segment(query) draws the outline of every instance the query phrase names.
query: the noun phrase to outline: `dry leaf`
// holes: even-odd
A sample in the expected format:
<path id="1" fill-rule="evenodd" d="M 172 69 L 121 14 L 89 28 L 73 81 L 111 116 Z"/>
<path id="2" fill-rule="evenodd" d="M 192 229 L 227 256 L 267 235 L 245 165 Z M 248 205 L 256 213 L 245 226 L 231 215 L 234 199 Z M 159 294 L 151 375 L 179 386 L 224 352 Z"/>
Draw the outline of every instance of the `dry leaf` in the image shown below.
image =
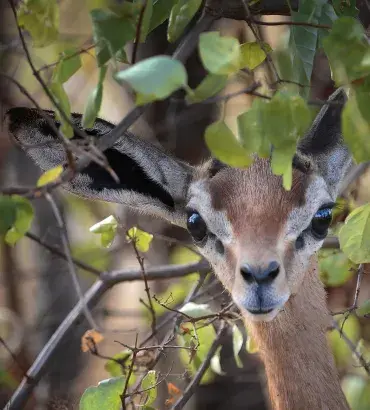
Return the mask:
<path id="1" fill-rule="evenodd" d="M 91 330 L 86 331 L 82 337 L 81 340 L 81 350 L 84 352 L 91 351 L 89 350 L 94 350 L 95 346 L 96 345 L 101 342 L 104 338 L 102 334 L 97 331 L 93 329 L 89 329 Z"/>

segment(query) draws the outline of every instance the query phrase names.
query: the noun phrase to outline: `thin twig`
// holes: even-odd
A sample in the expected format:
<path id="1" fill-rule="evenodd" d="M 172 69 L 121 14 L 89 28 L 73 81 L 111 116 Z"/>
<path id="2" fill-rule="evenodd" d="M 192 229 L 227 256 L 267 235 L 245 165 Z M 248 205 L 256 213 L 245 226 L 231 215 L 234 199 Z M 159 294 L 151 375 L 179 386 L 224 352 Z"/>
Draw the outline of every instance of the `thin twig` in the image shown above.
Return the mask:
<path id="1" fill-rule="evenodd" d="M 66 254 L 58 248 L 52 245 L 50 245 L 37 236 L 30 232 L 28 232 L 24 235 L 34 241 L 40 245 L 54 254 L 66 260 L 68 259 Z M 102 272 L 95 268 L 77 259 L 73 258 L 72 259 L 73 263 L 80 268 L 85 270 L 98 276 L 101 275 Z"/>
<path id="2" fill-rule="evenodd" d="M 363 356 L 357 349 L 353 342 L 348 337 L 345 333 L 343 333 L 342 327 L 340 327 L 337 321 L 333 320 L 333 326 L 340 334 L 341 338 L 345 341 L 347 345 L 359 361 L 363 368 L 364 368 L 368 375 L 370 375 L 370 364 L 368 363 L 367 362 Z"/>
<path id="3" fill-rule="evenodd" d="M 216 352 L 221 343 L 223 338 L 227 331 L 227 327 L 223 321 L 220 328 L 217 333 L 216 337 L 211 346 L 203 362 L 199 367 L 196 373 L 191 381 L 184 391 L 183 395 L 179 398 L 177 402 L 171 407 L 171 410 L 181 410 L 186 404 L 190 398 L 193 394 L 204 374 L 207 370 L 210 364 L 212 358 Z"/>
<path id="4" fill-rule="evenodd" d="M 25 403 L 46 370 L 54 356 L 54 353 L 70 332 L 75 324 L 83 314 L 84 310 L 82 301 L 80 299 L 75 306 L 59 326 L 38 355 L 34 362 L 20 384 L 9 401 L 6 408 L 8 410 L 17 410 L 24 407 Z M 142 280 L 142 275 L 140 270 L 122 270 L 103 273 L 100 280 L 96 281 L 86 293 L 83 297 L 88 308 L 92 308 L 113 285 L 127 281 L 133 281 Z M 155 280 L 181 277 L 195 272 L 206 273 L 210 270 L 209 264 L 202 261 L 201 262 L 182 265 L 162 266 L 148 268 L 146 272 L 148 280 Z"/>
<path id="5" fill-rule="evenodd" d="M 99 329 L 94 320 L 86 304 L 82 290 L 80 286 L 77 274 L 73 260 L 71 254 L 70 246 L 65 225 L 63 221 L 62 217 L 56 204 L 52 196 L 48 193 L 44 196 L 49 203 L 54 214 L 59 229 L 64 250 L 66 257 L 69 272 L 77 295 L 82 304 L 85 316 L 91 327 L 99 331 Z"/>
<path id="6" fill-rule="evenodd" d="M 131 362 L 126 379 L 124 386 L 123 392 L 120 396 L 122 405 L 122 410 L 125 410 L 126 408 L 125 400 L 130 378 L 133 372 L 133 370 L 135 363 L 136 357 L 139 351 L 137 349 L 137 345 L 138 335 L 136 335 L 135 342 L 135 347 L 131 349 L 132 351 L 132 357 Z"/>
<path id="7" fill-rule="evenodd" d="M 257 25 L 268 26 L 279 26 L 284 25 L 297 26 L 310 27 L 323 29 L 327 29 L 329 30 L 333 28 L 330 25 L 320 24 L 311 23 L 307 22 L 301 22 L 285 21 L 281 21 L 267 22 L 259 20 L 257 20 L 252 17 L 247 20 L 248 23 L 248 21 L 252 23 Z"/>
<path id="8" fill-rule="evenodd" d="M 153 333 L 157 332 L 156 331 L 156 312 L 155 312 L 149 287 L 146 273 L 144 263 L 144 259 L 140 254 L 137 247 L 137 238 L 133 237 L 127 232 L 127 236 L 130 238 L 136 257 L 137 260 L 139 264 L 143 279 L 145 287 L 145 291 L 147 295 L 148 302 L 147 306 L 151 315 L 151 328 Z"/>
<path id="9" fill-rule="evenodd" d="M 140 41 L 142 24 L 143 24 L 143 20 L 144 14 L 146 10 L 147 4 L 147 0 L 144 0 L 140 13 L 138 23 L 136 27 L 136 32 L 135 41 L 133 46 L 132 59 L 132 64 L 135 64 L 138 47 Z"/>

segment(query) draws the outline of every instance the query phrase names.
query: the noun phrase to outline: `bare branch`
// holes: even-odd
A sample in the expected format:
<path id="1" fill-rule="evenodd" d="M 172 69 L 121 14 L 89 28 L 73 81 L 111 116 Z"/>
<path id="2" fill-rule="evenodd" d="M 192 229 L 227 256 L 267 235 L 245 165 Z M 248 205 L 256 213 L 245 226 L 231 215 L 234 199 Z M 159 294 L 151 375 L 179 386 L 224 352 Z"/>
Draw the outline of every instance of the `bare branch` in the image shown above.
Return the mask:
<path id="1" fill-rule="evenodd" d="M 217 333 L 216 337 L 211 346 L 203 363 L 201 364 L 193 378 L 185 390 L 183 394 L 178 400 L 171 408 L 171 410 L 181 410 L 186 404 L 190 398 L 193 394 L 204 374 L 207 370 L 210 364 L 212 358 L 216 352 L 217 348 L 221 345 L 222 340 L 227 331 L 227 327 L 223 321 L 220 328 Z"/>

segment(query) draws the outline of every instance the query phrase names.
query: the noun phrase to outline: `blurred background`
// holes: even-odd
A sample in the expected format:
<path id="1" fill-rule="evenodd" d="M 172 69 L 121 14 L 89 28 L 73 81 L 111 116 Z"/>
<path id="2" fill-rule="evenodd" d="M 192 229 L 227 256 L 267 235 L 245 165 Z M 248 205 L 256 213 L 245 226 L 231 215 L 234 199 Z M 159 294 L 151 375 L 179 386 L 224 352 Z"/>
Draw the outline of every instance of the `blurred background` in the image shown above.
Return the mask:
<path id="1" fill-rule="evenodd" d="M 55 247 L 61 247 L 61 241 L 54 215 L 44 199 L 36 199 L 34 203 L 36 215 L 31 231 L 33 238 L 25 237 L 13 248 L 0 242 L 0 334 L 14 356 L 0 345 L 0 405 L 4 406 L 39 351 L 78 300 L 65 261 L 38 244 L 35 237 Z M 131 245 L 127 243 L 124 236 L 117 238 L 110 249 L 103 248 L 98 238 L 88 230 L 94 224 L 112 214 L 118 215 L 121 225 L 128 228 L 135 225 L 155 235 L 150 250 L 145 256 L 146 266 L 180 263 L 198 260 L 198 255 L 189 249 L 190 242 L 186 233 L 161 221 L 136 215 L 125 207 L 80 199 L 59 189 L 55 197 L 68 229 L 74 257 L 102 271 L 132 267 L 139 268 Z M 79 399 L 87 387 L 109 377 L 102 359 L 81 351 L 81 337 L 88 327 L 85 321 L 81 321 L 58 351 L 47 374 L 38 385 L 25 409 L 77 409 Z M 209 156 L 203 137 L 205 127 L 217 117 L 219 108 L 209 103 L 190 115 L 181 100 L 172 99 L 164 102 L 157 102 L 134 124 L 132 131 L 141 138 L 160 144 L 180 158 L 196 165 Z M 257 356 L 246 351 L 242 355 L 243 369 L 238 368 L 233 359 L 231 338 L 226 338 L 222 356 L 224 377 L 211 373 L 187 405 L 186 410 L 267 409 L 265 376 Z M 109 357 L 121 350 L 115 339 L 132 345 L 136 333 L 145 335 L 149 329 L 148 315 L 140 300 L 145 294 L 142 281 L 116 285 L 93 310 L 94 318 L 108 331 L 98 350 Z M 7 1 L 0 0 L 1 70 L 19 81 L 43 109 L 52 108 L 28 66 Z M 71 42 L 85 49 L 92 45 L 92 34 L 88 11 L 93 2 L 61 0 L 61 33 L 59 41 L 54 45 L 40 49 L 30 47 L 32 58 L 38 69 L 56 62 L 60 51 Z M 320 274 L 327 287 L 330 311 L 337 312 L 352 305 L 356 286 L 356 271 L 339 249 L 325 249 L 320 252 Z M 352 352 L 337 332 L 330 332 L 329 337 L 347 396 L 352 394 L 353 409 L 370 409 L 370 388 L 369 379 L 354 358 Z M 33 186 L 41 173 L 11 141 L 2 122 L 0 136 L 0 170 L 1 186 Z M 88 95 L 97 82 L 98 71 L 92 48 L 82 56 L 82 68 L 65 84 L 73 112 L 82 112 Z M 105 80 L 102 109 L 99 116 L 113 123 L 119 122 L 133 106 L 132 96 L 116 83 L 108 73 Z M 335 219 L 334 232 L 350 211 L 370 200 L 370 172 L 365 172 L 344 194 Z M 162 298 L 172 297 L 175 302 L 181 302 L 199 276 L 196 272 L 187 278 L 151 283 L 152 292 Z M 317 53 L 312 80 L 312 98 L 326 99 L 334 89 L 325 55 Z M 170 54 L 176 46 L 167 44 L 165 22 L 151 33 L 146 43 L 139 46 L 138 60 L 157 54 Z M 349 315 L 343 330 L 356 345 L 361 340 L 365 354 L 370 338 L 370 320 Z M 27 98 L 12 84 L 2 80 L 0 91 L 1 118 L 8 108 L 15 106 L 32 106 Z M 245 22 L 221 19 L 210 28 L 236 37 L 242 42 L 255 40 Z M 251 97 L 242 95 L 228 101 L 225 107 L 225 118 L 231 129 L 236 130 L 236 117 L 252 103 Z M 168 379 L 180 389 L 184 388 L 189 377 L 175 351 L 160 365 L 164 372 L 172 361 L 175 365 Z M 186 63 L 190 86 L 194 87 L 206 76 L 196 51 Z M 202 299 L 220 306 L 228 298 L 214 277 Z M 274 50 L 286 32 L 286 26 L 262 27 L 261 33 Z M 362 282 L 359 302 L 370 299 L 370 274 L 365 274 Z M 78 272 L 82 287 L 87 290 L 97 277 L 80 268 Z M 234 92 L 248 85 L 243 77 L 226 86 L 225 93 Z M 164 386 L 160 391 L 159 403 L 163 403 L 169 394 Z M 283 16 L 264 16 L 265 21 L 288 19 Z M 256 74 L 265 80 L 265 66 Z M 164 318 L 168 312 L 159 309 L 158 313 Z M 52 72 L 45 68 L 45 78 Z M 370 272 L 370 267 L 365 265 L 365 273 Z"/>

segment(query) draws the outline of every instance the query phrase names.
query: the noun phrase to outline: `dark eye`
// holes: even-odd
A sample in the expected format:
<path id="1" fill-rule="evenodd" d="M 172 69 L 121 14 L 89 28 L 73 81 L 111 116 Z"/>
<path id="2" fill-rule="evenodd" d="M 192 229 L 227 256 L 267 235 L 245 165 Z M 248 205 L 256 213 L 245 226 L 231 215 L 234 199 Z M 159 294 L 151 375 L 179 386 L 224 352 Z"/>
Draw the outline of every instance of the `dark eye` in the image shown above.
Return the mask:
<path id="1" fill-rule="evenodd" d="M 198 212 L 194 211 L 188 211 L 187 226 L 187 228 L 190 233 L 194 239 L 195 241 L 199 242 L 203 240 L 206 236 L 208 232 L 206 223 L 205 222 Z"/>
<path id="2" fill-rule="evenodd" d="M 311 225 L 311 230 L 314 237 L 320 240 L 324 239 L 328 233 L 328 229 L 332 220 L 332 208 L 328 207 L 326 207 L 318 210 L 312 220 Z"/>

